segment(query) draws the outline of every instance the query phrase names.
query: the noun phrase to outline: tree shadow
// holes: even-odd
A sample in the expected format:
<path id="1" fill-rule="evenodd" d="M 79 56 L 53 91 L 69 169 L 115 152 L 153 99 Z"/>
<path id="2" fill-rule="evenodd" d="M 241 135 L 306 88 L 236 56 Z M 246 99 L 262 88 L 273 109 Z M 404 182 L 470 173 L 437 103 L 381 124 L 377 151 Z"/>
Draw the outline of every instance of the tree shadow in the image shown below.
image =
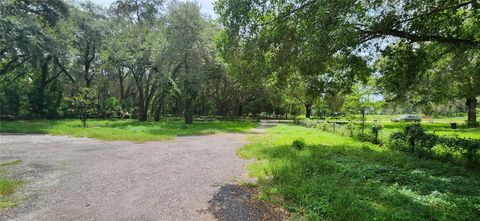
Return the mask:
<path id="1" fill-rule="evenodd" d="M 219 220 L 229 221 L 244 220 L 256 221 L 267 220 L 283 220 L 286 214 L 276 210 L 271 206 L 259 200 L 255 199 L 255 193 L 254 189 L 244 186 L 231 184 L 227 184 L 222 186 L 209 202 L 209 207 L 207 211 L 211 213 Z"/>

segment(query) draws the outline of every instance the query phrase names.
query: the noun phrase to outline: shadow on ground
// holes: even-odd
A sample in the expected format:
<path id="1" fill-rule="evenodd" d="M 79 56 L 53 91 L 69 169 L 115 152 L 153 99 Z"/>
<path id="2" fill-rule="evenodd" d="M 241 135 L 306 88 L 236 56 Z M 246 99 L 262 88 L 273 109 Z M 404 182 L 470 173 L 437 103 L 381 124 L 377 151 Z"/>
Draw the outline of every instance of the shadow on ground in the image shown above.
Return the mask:
<path id="1" fill-rule="evenodd" d="M 238 220 L 262 221 L 263 220 L 283 220 L 287 217 L 286 213 L 263 202 L 255 199 L 255 189 L 238 185 L 228 184 L 221 187 L 219 191 L 214 195 L 213 199 L 209 201 L 210 206 L 207 211 L 212 213 L 216 218 L 223 221 Z"/>

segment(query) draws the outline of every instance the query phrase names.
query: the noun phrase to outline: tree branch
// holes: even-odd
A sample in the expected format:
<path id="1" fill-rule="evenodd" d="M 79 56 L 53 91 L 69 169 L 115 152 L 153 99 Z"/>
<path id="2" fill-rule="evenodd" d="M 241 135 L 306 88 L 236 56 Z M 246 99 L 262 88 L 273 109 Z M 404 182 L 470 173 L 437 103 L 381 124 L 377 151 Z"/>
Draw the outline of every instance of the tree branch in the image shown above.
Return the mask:
<path id="1" fill-rule="evenodd" d="M 414 34 L 404 31 L 389 28 L 385 29 L 377 30 L 363 30 L 357 28 L 357 30 L 366 34 L 380 37 L 381 36 L 390 36 L 397 37 L 409 40 L 413 42 L 436 42 L 453 45 L 460 45 L 474 47 L 480 47 L 480 41 L 475 40 L 471 39 L 466 39 L 451 37 L 446 37 L 438 35 L 422 35 Z"/>
<path id="2" fill-rule="evenodd" d="M 423 14 L 418 15 L 396 22 L 395 25 L 399 25 L 406 22 L 420 18 L 429 16 L 442 11 L 447 10 L 455 10 L 459 8 L 467 6 L 471 4 L 475 3 L 476 0 L 471 0 L 473 1 L 468 1 L 463 3 L 455 4 L 457 5 L 452 5 L 445 7 L 443 7 L 439 6 L 428 12 Z"/>

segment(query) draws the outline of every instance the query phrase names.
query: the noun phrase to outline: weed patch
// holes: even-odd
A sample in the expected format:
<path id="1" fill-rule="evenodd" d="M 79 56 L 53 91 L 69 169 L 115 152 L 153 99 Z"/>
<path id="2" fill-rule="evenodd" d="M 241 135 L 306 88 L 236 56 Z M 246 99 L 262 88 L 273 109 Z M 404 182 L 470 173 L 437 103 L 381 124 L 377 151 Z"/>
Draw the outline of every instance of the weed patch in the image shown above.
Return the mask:
<path id="1" fill-rule="evenodd" d="M 20 164 L 22 162 L 19 160 L 14 160 L 16 161 L 12 161 L 0 163 L 0 209 L 17 206 L 16 205 L 16 201 L 13 197 L 12 195 L 14 194 L 18 187 L 20 187 L 24 182 L 20 180 L 12 179 L 3 176 L 8 173 L 7 167 Z"/>

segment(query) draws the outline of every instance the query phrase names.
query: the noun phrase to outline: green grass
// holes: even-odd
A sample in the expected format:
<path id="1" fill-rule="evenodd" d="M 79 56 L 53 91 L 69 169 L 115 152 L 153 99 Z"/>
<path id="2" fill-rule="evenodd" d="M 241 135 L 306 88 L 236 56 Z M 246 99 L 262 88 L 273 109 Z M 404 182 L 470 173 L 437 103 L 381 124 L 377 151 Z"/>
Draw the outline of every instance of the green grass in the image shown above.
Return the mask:
<path id="1" fill-rule="evenodd" d="M 441 117 L 443 118 L 426 119 L 422 119 L 421 125 L 430 133 L 434 133 L 438 135 L 445 136 L 457 136 L 463 138 L 467 138 L 480 139 L 480 128 L 470 128 L 466 126 L 466 117 Z M 410 123 L 396 122 L 391 122 L 391 118 L 397 117 L 402 115 L 366 115 L 366 123 L 367 125 L 366 130 L 368 131 L 373 124 L 380 124 L 384 127 L 380 133 L 380 137 L 386 140 L 393 132 L 403 131 L 403 128 Z M 344 128 L 344 132 L 337 124 L 336 132 L 340 132 L 344 134 L 348 134 L 349 130 Z M 451 129 L 450 123 L 455 121 L 458 125 L 458 129 Z M 357 119 L 356 123 L 356 127 L 359 128 L 361 123 L 358 120 L 359 115 L 354 118 Z M 323 125 L 331 132 L 332 128 L 331 124 Z"/>
<path id="2" fill-rule="evenodd" d="M 23 181 L 5 177 L 3 176 L 7 174 L 7 167 L 17 165 L 21 163 L 19 159 L 14 161 L 6 162 L 1 162 L 0 165 L 0 209 L 2 209 L 16 206 L 16 200 L 12 196 L 16 191 L 23 183 Z"/>
<path id="3" fill-rule="evenodd" d="M 438 135 L 449 136 L 456 136 L 464 138 L 480 139 L 480 128 L 469 128 L 464 125 L 459 125 L 458 129 L 451 129 L 450 123 L 434 123 L 424 122 L 420 124 L 429 132 L 434 133 Z M 402 131 L 406 124 L 402 123 L 386 122 L 382 123 L 383 129 L 382 133 L 386 136 L 388 136 L 392 133 L 398 131 Z"/>
<path id="4" fill-rule="evenodd" d="M 467 117 L 435 117 L 430 119 L 422 119 L 421 125 L 429 132 L 435 133 L 439 135 L 452 136 L 456 136 L 464 138 L 469 138 L 480 139 L 480 128 L 467 128 L 466 123 Z M 391 122 L 391 119 L 397 117 L 402 115 L 367 115 L 366 118 L 370 126 L 374 120 L 378 122 L 384 127 L 382 132 L 385 137 L 387 137 L 394 132 L 403 130 L 406 123 L 399 123 Z M 458 124 L 458 129 L 451 129 L 450 123 L 454 122 Z"/>
<path id="5" fill-rule="evenodd" d="M 480 139 L 480 127 L 474 128 L 470 128 L 466 126 L 467 116 L 451 117 L 439 116 L 435 116 L 432 118 L 427 118 L 423 117 L 421 124 L 428 132 L 435 133 L 438 135 L 452 136 L 456 136 L 464 138 Z M 383 127 L 380 136 L 384 139 L 388 138 L 390 134 L 398 131 L 402 131 L 405 125 L 409 123 L 396 122 L 392 122 L 391 119 L 400 117 L 403 114 L 397 114 L 395 115 L 366 115 L 367 130 L 374 124 L 381 124 Z M 361 115 L 355 115 L 348 117 L 342 117 L 334 119 L 332 118 L 327 118 L 328 121 L 346 121 L 353 120 L 356 124 L 359 128 L 360 120 Z M 451 129 L 450 124 L 450 123 L 454 122 L 458 124 L 458 129 Z M 337 128 L 341 130 L 336 132 L 340 132 L 345 134 L 350 131 L 340 131 L 343 129 Z M 332 128 L 327 127 L 332 124 L 327 124 L 323 126 L 326 126 L 328 130 L 332 130 Z M 299 115 L 298 119 L 303 119 L 305 118 Z M 477 114 L 480 119 L 480 109 Z"/>
<path id="6" fill-rule="evenodd" d="M 303 217 L 307 220 L 480 220 L 480 175 L 452 164 L 417 158 L 406 154 L 385 149 L 375 145 L 356 141 L 348 137 L 298 126 L 281 125 L 267 130 L 265 134 L 250 136 L 251 143 L 238 151 L 239 155 L 248 159 L 258 159 L 248 167 L 251 176 L 257 177 L 262 199 L 291 210 L 294 218 Z M 306 144 L 305 148 L 298 150 L 291 146 L 294 140 L 303 140 Z"/>
<path id="7" fill-rule="evenodd" d="M 13 161 L 12 161 L 0 163 L 0 167 L 4 167 L 9 166 L 17 165 L 21 163 L 21 160 L 15 160 Z"/>
<path id="8" fill-rule="evenodd" d="M 245 132 L 257 126 L 257 123 L 246 121 L 215 121 L 209 122 L 203 121 L 199 122 L 195 122 L 191 125 L 186 125 L 181 121 L 177 120 L 164 122 L 140 122 L 133 120 L 89 120 L 87 128 L 82 128 L 80 120 L 41 120 L 39 121 L 22 121 L 0 122 L 0 132 L 23 133 L 38 133 L 58 135 L 68 135 L 78 137 L 86 137 L 104 140 L 124 140 L 140 142 L 149 141 L 172 139 L 177 136 L 198 135 L 211 134 L 225 132 Z"/>

